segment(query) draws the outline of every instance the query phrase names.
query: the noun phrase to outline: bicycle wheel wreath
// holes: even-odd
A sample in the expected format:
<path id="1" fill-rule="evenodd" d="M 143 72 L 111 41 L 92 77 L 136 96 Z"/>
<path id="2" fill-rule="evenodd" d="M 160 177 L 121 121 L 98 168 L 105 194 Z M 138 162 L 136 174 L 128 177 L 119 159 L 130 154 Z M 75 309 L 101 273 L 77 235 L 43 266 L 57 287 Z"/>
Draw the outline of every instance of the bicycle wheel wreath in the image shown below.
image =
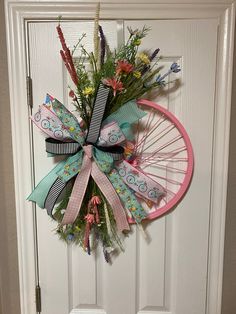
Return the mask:
<path id="1" fill-rule="evenodd" d="M 61 239 L 78 244 L 90 253 L 97 243 L 101 243 L 106 261 L 110 260 L 110 253 L 118 246 L 122 247 L 118 232 L 130 231 L 130 223 L 141 225 L 143 220 L 156 218 L 171 209 L 182 197 L 190 183 L 193 167 L 193 155 L 190 140 L 182 125 L 170 112 L 153 102 L 140 98 L 149 91 L 164 87 L 166 76 L 181 70 L 176 63 L 172 64 L 168 72 L 163 75 L 159 74 L 160 68 L 156 67 L 158 61 L 159 48 L 150 55 L 139 51 L 141 40 L 148 34 L 148 27 L 141 30 L 129 30 L 130 35 L 128 41 L 115 52 L 110 51 L 102 28 L 95 18 L 94 53 L 88 53 L 82 45 L 84 34 L 71 52 L 66 44 L 60 24 L 56 27 L 62 47 L 60 54 L 75 86 L 68 91 L 80 118 L 74 116 L 61 102 L 47 94 L 45 102 L 31 118 L 35 125 L 46 134 L 46 151 L 50 156 L 65 155 L 65 159 L 54 167 L 39 183 L 28 198 L 47 210 L 48 215 L 58 222 L 57 231 Z M 75 48 L 80 51 L 79 61 L 72 58 Z M 91 67 L 90 72 L 86 68 L 85 63 L 88 59 Z"/>

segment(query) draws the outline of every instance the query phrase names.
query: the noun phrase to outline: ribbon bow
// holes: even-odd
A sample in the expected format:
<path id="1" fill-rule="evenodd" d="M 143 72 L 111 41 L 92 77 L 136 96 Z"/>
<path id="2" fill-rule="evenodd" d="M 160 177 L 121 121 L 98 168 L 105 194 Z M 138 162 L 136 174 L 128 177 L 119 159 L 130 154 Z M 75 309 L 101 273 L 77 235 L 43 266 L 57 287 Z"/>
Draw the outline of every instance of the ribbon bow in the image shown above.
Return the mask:
<path id="1" fill-rule="evenodd" d="M 119 231 L 129 230 L 129 225 L 126 216 L 125 209 L 130 211 L 135 221 L 139 223 L 143 219 L 148 216 L 136 198 L 135 194 L 151 201 L 157 204 L 158 199 L 164 192 L 163 188 L 143 173 L 135 168 L 123 159 L 123 147 L 118 145 L 132 136 L 129 131 L 130 125 L 145 115 L 143 111 L 139 109 L 134 102 L 130 102 L 124 105 L 116 112 L 110 116 L 105 121 L 105 125 L 101 125 L 109 93 L 109 89 L 100 84 L 95 100 L 91 120 L 87 134 L 83 131 L 74 115 L 68 110 L 57 100 L 47 94 L 46 105 L 42 105 L 37 113 L 32 117 L 32 121 L 50 137 L 46 139 L 46 151 L 52 155 L 71 155 L 64 161 L 58 164 L 37 186 L 28 198 L 29 200 L 34 201 L 42 208 L 46 208 L 49 215 L 53 217 L 52 212 L 56 202 L 65 187 L 72 178 L 76 176 L 71 195 L 61 225 L 72 224 L 78 216 L 90 176 L 92 176 L 95 181 L 110 204 L 113 211 Z"/>

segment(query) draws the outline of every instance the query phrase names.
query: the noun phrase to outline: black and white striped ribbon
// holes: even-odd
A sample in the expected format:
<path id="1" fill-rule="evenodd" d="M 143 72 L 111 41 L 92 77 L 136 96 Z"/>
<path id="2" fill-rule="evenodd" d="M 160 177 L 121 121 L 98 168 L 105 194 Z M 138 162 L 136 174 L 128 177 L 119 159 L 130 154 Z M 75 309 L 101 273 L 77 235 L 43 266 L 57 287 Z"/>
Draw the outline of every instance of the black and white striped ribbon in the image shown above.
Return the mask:
<path id="1" fill-rule="evenodd" d="M 123 155 L 124 151 L 123 147 L 119 146 L 108 146 L 106 147 L 98 146 L 95 145 L 93 146 L 104 152 L 105 153 L 106 153 L 112 157 L 114 161 L 118 161 L 123 159 Z"/>
<path id="2" fill-rule="evenodd" d="M 97 142 L 100 132 L 102 122 L 106 106 L 109 93 L 109 88 L 106 87 L 102 84 L 100 84 L 98 90 L 93 108 L 92 116 L 91 119 L 86 140 L 87 143 L 94 144 Z"/>
<path id="3" fill-rule="evenodd" d="M 80 144 L 77 142 L 62 142 L 58 140 L 52 138 L 48 138 L 45 140 L 46 146 L 46 152 L 51 153 L 57 155 L 69 155 L 74 154 L 80 150 L 81 148 Z"/>
<path id="4" fill-rule="evenodd" d="M 56 155 L 72 155 L 76 153 L 83 148 L 76 142 L 63 142 L 50 138 L 49 138 L 45 140 L 46 144 L 46 152 Z M 105 153 L 106 153 L 112 157 L 114 161 L 118 161 L 123 159 L 123 148 L 120 146 L 113 146 L 109 147 L 109 146 L 105 147 L 93 145 L 97 148 Z"/>
<path id="5" fill-rule="evenodd" d="M 52 212 L 56 202 L 58 198 L 68 183 L 69 182 L 64 182 L 59 178 L 57 178 L 51 187 L 45 200 L 44 208 L 47 209 L 47 214 L 53 218 Z"/>

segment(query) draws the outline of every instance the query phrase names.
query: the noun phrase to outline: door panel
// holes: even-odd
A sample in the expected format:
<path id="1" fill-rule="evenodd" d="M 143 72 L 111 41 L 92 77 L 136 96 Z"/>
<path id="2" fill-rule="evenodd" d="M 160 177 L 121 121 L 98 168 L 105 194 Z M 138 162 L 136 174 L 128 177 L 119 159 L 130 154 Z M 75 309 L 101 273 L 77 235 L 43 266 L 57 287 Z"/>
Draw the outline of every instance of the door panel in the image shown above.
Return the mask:
<path id="1" fill-rule="evenodd" d="M 205 314 L 209 222 L 212 152 L 216 61 L 217 35 L 217 20 L 210 20 L 181 20 L 103 21 L 102 25 L 111 49 L 121 43 L 122 36 L 127 37 L 127 26 L 140 29 L 144 24 L 152 27 L 148 37 L 143 40 L 142 47 L 147 50 L 161 48 L 162 59 L 159 63 L 165 67 L 174 61 L 180 63 L 182 70 L 179 75 L 182 83 L 180 88 L 165 95 L 160 95 L 155 100 L 173 112 L 184 125 L 192 141 L 195 158 L 195 171 L 191 186 L 181 203 L 171 213 L 154 221 L 145 227 L 150 241 L 146 241 L 136 227 L 132 226 L 132 232 L 124 241 L 125 253 L 118 254 L 111 265 L 106 264 L 100 250 L 89 256 L 78 247 L 64 245 L 54 233 L 55 225 L 42 209 L 37 208 L 37 222 L 40 283 L 42 290 L 42 314 L 85 313 L 102 314 Z M 31 22 L 29 26 L 29 47 L 30 69 L 33 82 L 34 112 L 37 111 L 37 105 L 42 103 L 46 92 L 54 96 L 71 108 L 67 90 L 69 79 L 59 55 L 60 47 L 55 28 L 57 24 L 53 22 Z M 59 161 L 46 157 L 43 135 L 33 127 L 35 175 L 37 183 Z M 81 34 L 86 33 L 86 49 L 93 50 L 93 21 L 69 21 L 61 23 L 69 46 L 74 45 Z"/>

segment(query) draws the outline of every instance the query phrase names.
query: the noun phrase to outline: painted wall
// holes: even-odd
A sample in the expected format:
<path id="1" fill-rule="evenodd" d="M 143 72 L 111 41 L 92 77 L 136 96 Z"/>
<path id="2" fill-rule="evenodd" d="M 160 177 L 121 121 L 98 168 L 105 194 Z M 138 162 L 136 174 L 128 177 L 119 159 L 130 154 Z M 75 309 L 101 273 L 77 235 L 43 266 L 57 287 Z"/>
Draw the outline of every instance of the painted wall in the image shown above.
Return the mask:
<path id="1" fill-rule="evenodd" d="M 19 284 L 18 275 L 17 252 L 16 225 L 15 214 L 13 177 L 12 162 L 12 153 L 10 127 L 10 112 L 8 86 L 6 46 L 3 1 L 0 1 L 0 45 L 1 49 L 0 58 L 0 188 L 0 277 L 0 314 L 16 314 L 20 313 L 19 300 Z M 236 314 L 236 300 L 235 296 L 236 286 L 236 213 L 236 167 L 235 163 L 236 157 L 236 87 L 234 83 L 232 110 L 231 133 L 230 158 L 229 165 L 229 182 L 227 211 L 224 273 L 223 299 L 222 314 Z M 234 77 L 234 81 L 236 84 L 236 63 L 235 61 Z M 235 59 L 236 61 L 236 46 L 235 48 Z"/>

